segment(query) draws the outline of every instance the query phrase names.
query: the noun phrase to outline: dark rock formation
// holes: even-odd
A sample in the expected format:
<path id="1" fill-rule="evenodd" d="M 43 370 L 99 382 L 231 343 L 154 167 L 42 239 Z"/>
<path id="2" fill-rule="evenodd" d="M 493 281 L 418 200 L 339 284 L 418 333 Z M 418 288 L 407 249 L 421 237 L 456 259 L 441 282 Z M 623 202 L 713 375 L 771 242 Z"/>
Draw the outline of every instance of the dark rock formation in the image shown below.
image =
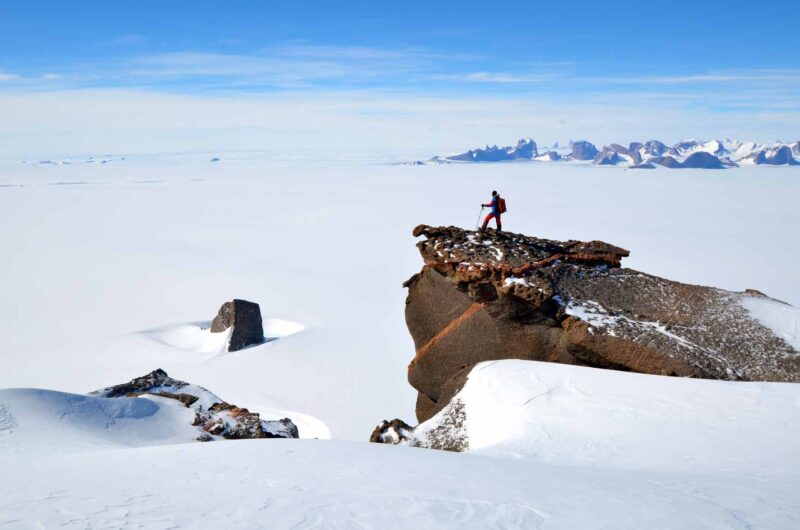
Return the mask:
<path id="1" fill-rule="evenodd" d="M 521 359 L 556 362 L 653 374 L 736 380 L 800 381 L 800 353 L 753 318 L 740 302 L 743 296 L 759 296 L 679 283 L 619 267 L 628 251 L 603 242 L 554 241 L 510 233 L 476 233 L 455 227 L 416 226 L 413 235 L 426 237 L 417 244 L 425 264 L 420 272 L 407 281 L 406 321 L 417 351 L 407 370 L 410 384 L 418 390 L 417 419 L 424 422 L 444 407 L 462 386 L 468 371 L 478 362 L 500 359 Z"/>
<path id="2" fill-rule="evenodd" d="M 537 144 L 533 140 L 528 138 L 529 139 L 520 139 L 516 147 L 511 150 L 509 154 L 516 159 L 531 159 L 537 156 L 538 154 Z"/>
<path id="3" fill-rule="evenodd" d="M 645 152 L 649 155 L 659 156 L 665 153 L 668 149 L 667 145 L 662 142 L 655 140 L 651 140 L 644 143 Z"/>
<path id="4" fill-rule="evenodd" d="M 135 378 L 128 382 L 117 385 L 93 392 L 90 394 L 108 398 L 136 396 L 148 393 L 156 393 L 165 388 L 173 389 L 187 387 L 188 383 L 170 378 L 164 370 L 157 369 L 152 372 L 143 376 Z"/>
<path id="5" fill-rule="evenodd" d="M 557 161 L 562 159 L 560 158 L 562 158 L 560 154 L 554 151 L 549 151 L 547 152 L 542 154 L 538 156 L 538 160 L 542 160 Z"/>
<path id="6" fill-rule="evenodd" d="M 784 145 L 774 149 L 763 149 L 759 151 L 752 156 L 754 163 L 761 165 L 800 165 L 793 157 L 792 149 L 788 146 Z"/>
<path id="7" fill-rule="evenodd" d="M 648 163 L 661 165 L 668 168 L 679 168 L 683 167 L 681 162 L 671 156 L 667 155 L 665 156 L 659 156 L 648 159 Z"/>
<path id="8" fill-rule="evenodd" d="M 684 155 L 698 148 L 701 144 L 697 141 L 692 139 L 693 140 L 687 140 L 681 141 L 672 146 L 672 148 L 668 150 L 671 153 L 679 156 Z"/>
<path id="9" fill-rule="evenodd" d="M 634 166 L 642 164 L 643 162 L 642 152 L 644 148 L 644 144 L 637 142 L 631 142 L 626 150 L 626 154 L 630 157 Z M 619 144 L 611 144 L 614 146 Z"/>
<path id="10" fill-rule="evenodd" d="M 702 152 L 696 152 L 688 156 L 681 165 L 682 168 L 718 169 L 724 169 L 726 166 L 718 157 L 713 154 L 700 151 Z"/>
<path id="11" fill-rule="evenodd" d="M 616 165 L 622 163 L 624 160 L 620 157 L 619 152 L 615 150 L 614 146 L 607 146 L 594 158 L 594 164 L 599 165 Z M 627 148 L 621 148 L 623 149 L 627 152 Z"/>
<path id="12" fill-rule="evenodd" d="M 409 441 L 414 428 L 410 426 L 400 419 L 395 419 L 390 421 L 383 420 L 374 430 L 370 437 L 370 442 L 375 443 L 394 444 L 394 445 Z"/>
<path id="13" fill-rule="evenodd" d="M 572 142 L 572 151 L 571 156 L 573 160 L 593 160 L 597 156 L 598 152 L 596 147 L 588 141 L 581 140 L 579 141 Z"/>
<path id="14" fill-rule="evenodd" d="M 629 153 L 629 149 L 617 143 L 613 143 L 608 146 L 607 147 L 616 152 L 621 154 L 625 154 L 628 155 Z"/>
<path id="15" fill-rule="evenodd" d="M 624 165 L 628 167 L 645 167 L 649 164 L 659 165 L 670 168 L 720 169 L 728 167 L 736 167 L 738 162 L 746 159 L 756 164 L 787 165 L 800 165 L 794 157 L 800 155 L 800 141 L 793 144 L 777 144 L 766 148 L 753 142 L 735 142 L 728 140 L 724 143 L 718 140 L 703 142 L 692 140 L 681 141 L 670 147 L 660 141 L 632 142 L 627 146 L 616 143 L 607 144 L 600 153 L 592 143 L 583 140 L 570 142 L 571 153 L 561 156 L 553 150 L 539 153 L 535 142 L 530 139 L 523 139 L 515 146 L 500 147 L 496 146 L 481 148 L 446 157 L 433 157 L 427 163 L 474 162 L 495 162 L 536 160 L 543 161 L 582 161 L 593 160 L 596 165 Z M 424 165 L 426 162 L 416 161 L 412 165 Z"/>
<path id="16" fill-rule="evenodd" d="M 222 305 L 217 315 L 212 321 L 211 332 L 216 333 L 223 332 L 233 327 L 229 341 L 228 351 L 237 351 L 247 347 L 263 343 L 264 337 L 262 320 L 259 304 L 243 300 L 235 299 Z"/>
<path id="17" fill-rule="evenodd" d="M 275 438 L 299 438 L 298 429 L 289 418 L 274 420 L 261 420 L 258 414 L 225 402 L 204 388 L 170 378 L 164 370 L 158 369 L 148 374 L 134 379 L 128 382 L 92 392 L 90 395 L 107 398 L 135 398 L 146 395 L 156 396 L 175 400 L 194 411 L 195 415 L 192 424 L 202 430 L 197 439 L 199 441 L 212 441 L 214 435 L 229 439 Z"/>
<path id="18" fill-rule="evenodd" d="M 682 162 L 669 155 L 660 157 L 649 158 L 648 162 L 661 165 L 670 168 L 685 168 L 708 169 L 723 169 L 736 166 L 736 164 L 727 160 L 725 161 L 714 155 L 703 151 L 699 151 L 691 154 Z"/>
<path id="19" fill-rule="evenodd" d="M 448 161 L 479 162 L 495 162 L 517 160 L 530 160 L 538 155 L 537 146 L 533 140 L 529 139 L 520 139 L 515 147 L 509 146 L 501 148 L 497 146 L 487 146 L 481 149 L 470 150 L 464 153 L 450 156 L 444 159 Z"/>
<path id="20" fill-rule="evenodd" d="M 223 402 L 217 402 L 206 410 L 198 410 L 192 424 L 202 426 L 203 430 L 212 435 L 222 436 L 227 439 L 283 438 L 299 438 L 299 431 L 291 420 L 287 418 L 271 421 L 260 420 L 260 414 Z"/>

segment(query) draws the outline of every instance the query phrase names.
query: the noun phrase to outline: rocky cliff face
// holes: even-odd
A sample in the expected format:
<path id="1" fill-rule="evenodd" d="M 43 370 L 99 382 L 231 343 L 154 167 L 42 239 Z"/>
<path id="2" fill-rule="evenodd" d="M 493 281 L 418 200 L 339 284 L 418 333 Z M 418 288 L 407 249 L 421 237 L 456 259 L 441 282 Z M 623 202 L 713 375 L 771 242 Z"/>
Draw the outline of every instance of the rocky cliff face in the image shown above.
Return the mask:
<path id="1" fill-rule="evenodd" d="M 736 293 L 710 287 L 683 284 L 621 267 L 621 261 L 629 251 L 603 242 L 554 241 L 510 233 L 479 233 L 456 228 L 419 225 L 413 235 L 425 238 L 417 244 L 424 261 L 423 269 L 407 281 L 406 321 L 417 352 L 408 367 L 408 381 L 418 392 L 416 419 L 423 423 L 444 407 L 462 386 L 471 368 L 481 361 L 503 359 L 522 359 L 554 362 L 654 374 L 729 380 L 800 381 L 800 352 L 753 317 L 743 302 L 751 298 L 771 299 L 755 291 Z"/>

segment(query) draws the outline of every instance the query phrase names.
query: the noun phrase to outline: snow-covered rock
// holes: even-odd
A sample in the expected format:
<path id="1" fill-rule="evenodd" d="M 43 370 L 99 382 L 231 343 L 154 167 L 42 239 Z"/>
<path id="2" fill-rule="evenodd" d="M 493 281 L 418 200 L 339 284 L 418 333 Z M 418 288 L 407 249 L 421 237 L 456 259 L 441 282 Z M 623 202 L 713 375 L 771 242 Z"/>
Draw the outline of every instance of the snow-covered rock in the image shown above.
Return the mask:
<path id="1" fill-rule="evenodd" d="M 202 387 L 170 378 L 165 371 L 159 369 L 125 383 L 102 389 L 85 395 L 39 389 L 0 389 L 0 445 L 31 448 L 52 446 L 58 450 L 81 450 L 110 445 L 143 446 L 243 438 L 298 438 L 298 429 L 290 419 L 262 420 L 258 414 L 226 403 L 216 395 Z"/>
<path id="2" fill-rule="evenodd" d="M 597 156 L 598 152 L 597 148 L 590 142 L 583 140 L 571 142 L 571 159 L 581 161 L 592 160 Z"/>
<path id="3" fill-rule="evenodd" d="M 549 162 L 558 161 L 562 159 L 561 155 L 555 151 L 548 151 L 535 157 L 534 160 L 538 161 Z"/>
<path id="4" fill-rule="evenodd" d="M 730 140 L 684 140 L 670 146 L 656 140 L 644 142 L 631 142 L 627 147 L 617 143 L 607 144 L 601 152 L 590 142 L 583 140 L 570 142 L 570 153 L 563 156 L 554 151 L 537 154 L 533 140 L 523 139 L 514 147 L 488 147 L 446 157 L 434 157 L 429 162 L 445 163 L 450 161 L 471 162 L 498 162 L 511 160 L 562 161 L 582 161 L 593 160 L 595 165 L 613 165 L 646 168 L 656 165 L 670 168 L 717 169 L 735 167 L 739 164 L 800 165 L 794 157 L 800 157 L 800 141 L 793 144 L 777 143 L 767 148 L 755 142 L 742 142 Z"/>
<path id="5" fill-rule="evenodd" d="M 204 431 L 197 439 L 203 441 L 210 441 L 214 439 L 211 435 L 229 439 L 258 438 L 299 438 L 298 429 L 289 418 L 274 420 L 261 420 L 259 414 L 227 403 L 204 388 L 170 378 L 164 370 L 158 369 L 146 375 L 124 383 L 92 392 L 91 395 L 103 398 L 133 398 L 141 396 L 157 396 L 176 400 L 193 411 L 192 425 Z"/>
<path id="6" fill-rule="evenodd" d="M 631 160 L 627 155 L 628 150 L 621 146 L 615 146 L 613 145 L 604 147 L 602 151 L 598 153 L 593 162 L 596 165 L 617 165 Z M 620 147 L 624 153 L 626 154 L 620 154 Z"/>
<path id="7" fill-rule="evenodd" d="M 777 146 L 763 148 L 749 155 L 746 159 L 751 161 L 757 165 L 800 165 L 800 162 L 794 159 L 792 149 L 786 145 L 775 145 Z"/>
<path id="8" fill-rule="evenodd" d="M 530 160 L 535 158 L 538 154 L 536 143 L 529 138 L 519 140 L 516 146 L 509 146 L 500 148 L 496 146 L 482 148 L 471 150 L 466 152 L 441 158 L 437 158 L 437 160 L 463 162 L 495 162 L 517 160 Z"/>

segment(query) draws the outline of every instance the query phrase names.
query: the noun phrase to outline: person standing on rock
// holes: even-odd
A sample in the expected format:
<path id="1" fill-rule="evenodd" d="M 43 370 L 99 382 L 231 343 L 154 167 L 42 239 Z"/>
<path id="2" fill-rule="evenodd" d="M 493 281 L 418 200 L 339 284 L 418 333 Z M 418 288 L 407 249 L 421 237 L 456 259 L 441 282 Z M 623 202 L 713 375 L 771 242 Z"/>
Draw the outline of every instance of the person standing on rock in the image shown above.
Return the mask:
<path id="1" fill-rule="evenodd" d="M 481 207 L 491 207 L 491 212 L 486 217 L 481 228 L 481 232 L 486 231 L 489 221 L 493 218 L 495 219 L 498 232 L 502 231 L 501 214 L 506 212 L 504 199 L 500 197 L 497 191 L 492 191 L 492 198 L 489 204 L 482 204 Z"/>

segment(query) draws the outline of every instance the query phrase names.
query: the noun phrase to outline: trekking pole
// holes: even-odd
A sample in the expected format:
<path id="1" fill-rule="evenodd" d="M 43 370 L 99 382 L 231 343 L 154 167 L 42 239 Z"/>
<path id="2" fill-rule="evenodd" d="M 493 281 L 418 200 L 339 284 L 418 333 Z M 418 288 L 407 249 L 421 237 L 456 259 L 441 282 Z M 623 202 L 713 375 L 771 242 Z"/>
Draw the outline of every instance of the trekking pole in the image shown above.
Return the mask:
<path id="1" fill-rule="evenodd" d="M 479 226 L 482 215 L 484 208 L 483 204 L 481 207 L 481 208 L 475 230 L 478 230 L 478 226 Z"/>

